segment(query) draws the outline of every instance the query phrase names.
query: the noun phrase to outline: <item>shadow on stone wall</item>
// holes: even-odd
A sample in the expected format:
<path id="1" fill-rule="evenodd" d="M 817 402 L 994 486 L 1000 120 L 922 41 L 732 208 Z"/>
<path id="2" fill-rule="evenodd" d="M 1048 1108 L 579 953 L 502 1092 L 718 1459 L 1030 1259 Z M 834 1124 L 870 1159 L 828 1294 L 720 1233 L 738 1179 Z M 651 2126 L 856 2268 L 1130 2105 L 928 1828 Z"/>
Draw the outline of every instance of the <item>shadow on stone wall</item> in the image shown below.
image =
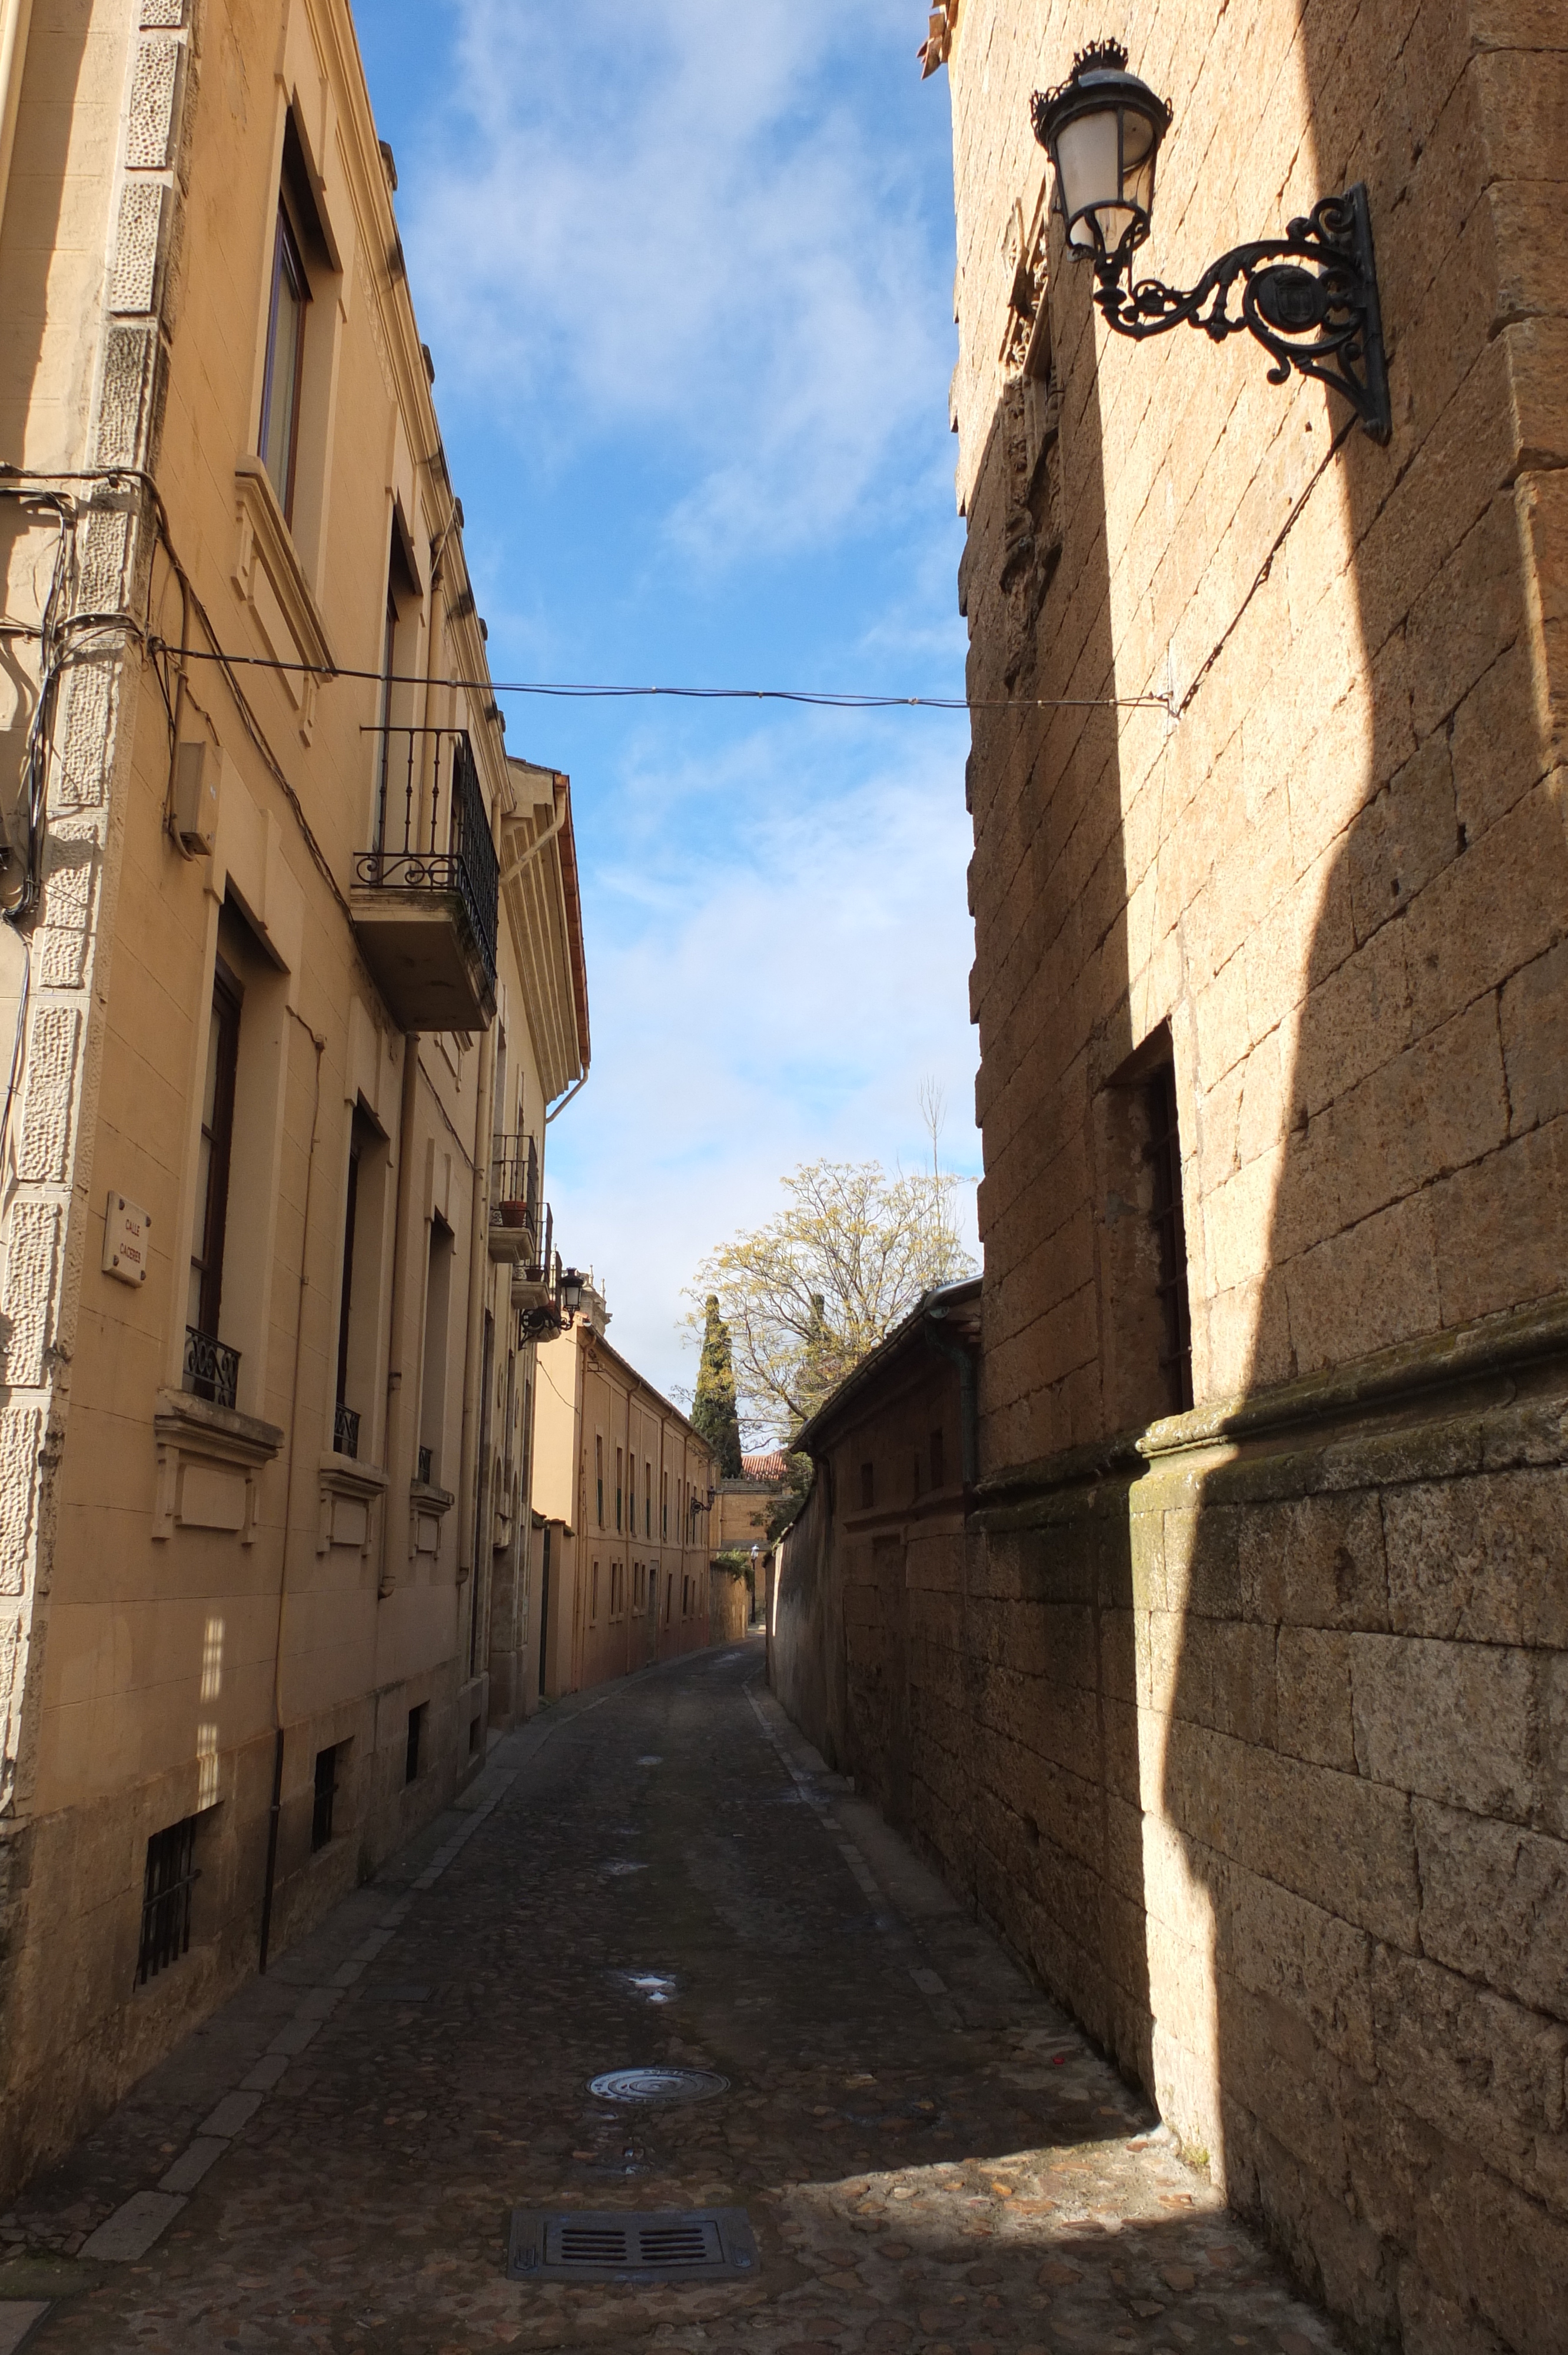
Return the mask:
<path id="1" fill-rule="evenodd" d="M 1183 1873 L 1212 1913 L 1213 2142 L 1232 2202 L 1265 2222 L 1298 2271 L 1369 2343 L 1467 2355 L 1559 2346 L 1568 2237 L 1558 2094 L 1568 1998 L 1542 1945 L 1568 1861 L 1542 1725 L 1568 1629 L 1562 1532 L 1561 1376 L 1525 1323 L 1477 1344 L 1468 1380 L 1442 1384 L 1438 1335 L 1559 1292 L 1563 1281 L 1568 865 L 1532 664 L 1531 597 L 1539 496 L 1510 421 L 1529 411 L 1540 326 L 1520 299 L 1489 106 L 1529 112 L 1532 59 L 1487 51 L 1506 38 L 1497 12 L 1366 5 L 1352 14 L 1310 0 L 1300 18 L 1319 189 L 1368 183 L 1392 360 L 1396 431 L 1387 450 L 1351 428 L 1338 454 L 1359 632 L 1350 686 L 1367 709 L 1360 733 L 1323 721 L 1327 743 L 1361 743 L 1361 776 L 1324 774 L 1311 730 L 1292 748 L 1291 809 L 1358 805 L 1322 877 L 1293 1053 L 1282 1050 L 1284 1135 L 1246 1384 L 1256 1407 L 1280 1384 L 1280 1426 L 1260 1420 L 1239 1458 L 1182 1497 L 1157 1461 L 1144 1504 L 1167 1532 L 1196 1501 L 1181 1562 L 1160 1556 L 1182 1627 L 1153 1840 L 1173 1840 L 1163 1937 L 1173 1956 L 1154 1996 L 1170 2026 L 1162 2096 L 1189 2062 L 1187 2132 L 1201 2131 L 1205 2023 L 1192 2019 L 1197 1955 L 1178 1959 Z M 1305 1391 L 1303 1380 L 1387 1350 L 1383 1407 Z"/>

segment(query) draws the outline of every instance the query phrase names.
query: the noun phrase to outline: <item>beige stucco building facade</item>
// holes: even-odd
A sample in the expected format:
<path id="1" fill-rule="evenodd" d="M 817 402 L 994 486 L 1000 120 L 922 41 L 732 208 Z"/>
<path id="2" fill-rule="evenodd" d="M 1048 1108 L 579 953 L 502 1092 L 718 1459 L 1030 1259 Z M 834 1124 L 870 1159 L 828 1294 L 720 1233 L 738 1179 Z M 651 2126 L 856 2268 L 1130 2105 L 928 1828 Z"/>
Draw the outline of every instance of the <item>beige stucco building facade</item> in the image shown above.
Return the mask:
<path id="1" fill-rule="evenodd" d="M 1568 54 L 1562 12 L 1504 0 L 1099 9 L 1071 0 L 966 0 L 936 11 L 927 62 L 947 62 L 953 109 L 960 346 L 953 387 L 969 667 L 984 1296 L 977 1470 L 960 1530 L 923 1527 L 898 1603 L 897 1708 L 840 1716 L 841 1765 L 877 1791 L 1158 2103 L 1182 2141 L 1365 2344 L 1463 2355 L 1558 2349 L 1567 2267 L 1568 1838 L 1568 1017 L 1563 744 L 1568 646 Z M 1217 257 L 1365 184 L 1388 352 L 1393 433 L 1380 445 L 1324 388 L 1183 325 L 1142 343 L 1111 333 L 1064 245 L 1030 102 L 1107 34 L 1171 111 L 1141 275 L 1191 289 Z M 810 1524 L 789 1540 L 779 1610 L 809 1623 Z M 899 1426 L 866 1455 L 878 1498 L 920 1435 Z M 878 1505 L 853 1533 L 872 1555 Z"/>
<path id="2" fill-rule="evenodd" d="M 533 1623 L 524 1533 L 534 1341 L 556 1295 L 541 1218 L 546 1113 L 585 1076 L 589 1041 L 567 783 L 506 755 L 471 585 L 397 239 L 391 155 L 378 145 L 345 0 L 12 0 L 0 124 L 14 126 L 0 238 L 0 559 L 12 624 L 0 704 L 5 1049 L 17 1048 L 5 1127 L 0 1531 L 0 2180 L 67 2143 L 270 1949 L 275 1953 L 448 1797 L 482 1756 L 489 1726 L 523 1708 Z"/>
<path id="3" fill-rule="evenodd" d="M 607 1340 L 603 1294 L 590 1287 L 575 1326 L 539 1349 L 534 1497 L 543 1644 L 540 1658 L 541 1691 L 549 1700 L 744 1634 L 747 1620 L 746 1585 L 713 1565 L 709 1530 L 715 1498 L 712 1455 L 692 1425 Z"/>

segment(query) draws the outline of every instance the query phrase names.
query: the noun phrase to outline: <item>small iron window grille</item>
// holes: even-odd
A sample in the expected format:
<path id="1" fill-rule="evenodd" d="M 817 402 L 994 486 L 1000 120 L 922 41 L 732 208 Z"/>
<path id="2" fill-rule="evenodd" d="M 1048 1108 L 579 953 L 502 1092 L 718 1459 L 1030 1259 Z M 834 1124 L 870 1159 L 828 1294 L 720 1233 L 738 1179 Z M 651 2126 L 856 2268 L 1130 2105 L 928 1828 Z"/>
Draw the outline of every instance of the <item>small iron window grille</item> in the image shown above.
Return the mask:
<path id="1" fill-rule="evenodd" d="M 419 1484 L 428 1487 L 433 1485 L 433 1446 L 421 1446 L 418 1452 L 417 1477 Z"/>
<path id="2" fill-rule="evenodd" d="M 357 1460 L 359 1445 L 360 1416 L 358 1412 L 338 1402 L 334 1410 L 334 1448 L 340 1455 Z"/>
<path id="3" fill-rule="evenodd" d="M 186 1391 L 228 1410 L 236 1409 L 240 1352 L 196 1327 L 187 1325 L 184 1363 L 184 1387 Z"/>
<path id="4" fill-rule="evenodd" d="M 192 1893 L 198 1873 L 194 1862 L 196 1817 L 188 1817 L 150 1838 L 147 1847 L 137 1977 L 140 1986 L 185 1955 L 190 1945 Z"/>

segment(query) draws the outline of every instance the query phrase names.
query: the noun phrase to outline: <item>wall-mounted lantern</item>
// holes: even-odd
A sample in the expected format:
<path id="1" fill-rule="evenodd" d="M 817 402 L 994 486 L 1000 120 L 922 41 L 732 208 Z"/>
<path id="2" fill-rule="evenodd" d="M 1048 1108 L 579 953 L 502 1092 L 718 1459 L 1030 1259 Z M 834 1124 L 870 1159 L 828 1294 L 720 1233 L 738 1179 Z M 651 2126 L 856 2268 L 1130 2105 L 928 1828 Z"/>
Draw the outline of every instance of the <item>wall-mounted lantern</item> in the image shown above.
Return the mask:
<path id="1" fill-rule="evenodd" d="M 1128 69 L 1127 51 L 1109 40 L 1078 52 L 1068 81 L 1033 99 L 1034 134 L 1049 154 L 1055 174 L 1055 200 L 1074 258 L 1092 260 L 1098 282 L 1096 299 L 1111 329 L 1139 340 L 1186 323 L 1202 328 L 1217 341 L 1245 328 L 1276 360 L 1268 380 L 1284 384 L 1293 368 L 1346 397 L 1374 440 L 1387 441 L 1392 422 L 1370 218 L 1364 185 L 1320 200 L 1308 216 L 1290 221 L 1284 237 L 1254 241 L 1222 255 L 1189 291 L 1131 277 L 1132 255 L 1149 236 L 1158 150 L 1171 120 L 1171 108 Z M 1233 289 L 1238 290 L 1239 314 L 1230 310 Z"/>
<path id="2" fill-rule="evenodd" d="M 560 1305 L 568 1327 L 580 1310 L 585 1282 L 583 1274 L 575 1268 L 567 1267 L 562 1271 L 559 1287 Z"/>

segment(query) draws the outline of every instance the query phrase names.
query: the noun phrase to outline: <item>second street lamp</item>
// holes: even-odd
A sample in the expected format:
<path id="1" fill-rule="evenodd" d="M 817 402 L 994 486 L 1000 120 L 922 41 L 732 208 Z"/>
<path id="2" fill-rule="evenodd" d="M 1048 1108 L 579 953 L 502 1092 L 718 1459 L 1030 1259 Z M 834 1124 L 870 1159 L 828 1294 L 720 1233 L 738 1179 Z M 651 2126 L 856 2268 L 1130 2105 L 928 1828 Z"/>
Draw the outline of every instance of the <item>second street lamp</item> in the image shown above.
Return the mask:
<path id="1" fill-rule="evenodd" d="M 1033 99 L 1034 134 L 1051 156 L 1069 251 L 1094 263 L 1098 307 L 1114 332 L 1140 340 L 1189 323 L 1218 341 L 1245 329 L 1263 344 L 1275 361 L 1268 379 L 1284 384 L 1293 368 L 1325 384 L 1349 400 L 1369 435 L 1386 442 L 1392 421 L 1370 217 L 1364 185 L 1319 200 L 1309 215 L 1290 221 L 1283 237 L 1253 241 L 1222 255 L 1188 291 L 1131 277 L 1132 255 L 1149 235 L 1157 155 L 1172 112 L 1128 66 L 1127 51 L 1107 40 L 1078 53 L 1067 81 Z"/>

